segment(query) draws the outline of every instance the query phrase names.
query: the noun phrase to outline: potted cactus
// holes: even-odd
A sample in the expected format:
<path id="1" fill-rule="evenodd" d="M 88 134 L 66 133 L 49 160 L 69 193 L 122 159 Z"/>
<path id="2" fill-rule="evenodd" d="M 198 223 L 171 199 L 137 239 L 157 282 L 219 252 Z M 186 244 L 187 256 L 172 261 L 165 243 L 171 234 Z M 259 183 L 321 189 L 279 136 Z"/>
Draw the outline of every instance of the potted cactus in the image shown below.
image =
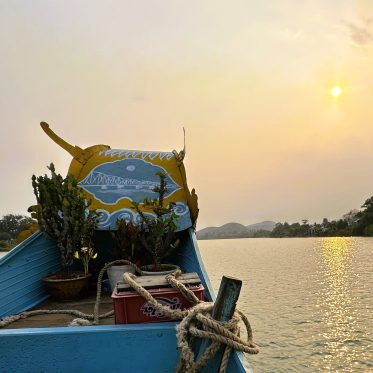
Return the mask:
<path id="1" fill-rule="evenodd" d="M 55 241 L 60 251 L 61 263 L 62 270 L 43 279 L 47 284 L 53 296 L 62 299 L 73 299 L 79 297 L 83 289 L 87 286 L 90 276 L 88 272 L 88 262 L 97 255 L 93 246 L 94 236 L 98 220 L 97 213 L 88 209 L 90 203 L 86 200 L 83 192 L 77 185 L 77 181 L 71 174 L 64 178 L 56 172 L 52 162 L 48 168 L 52 176 L 32 176 L 32 184 L 38 205 L 36 207 L 36 217 L 41 230 L 47 238 Z M 81 259 L 84 267 L 84 273 L 70 271 L 75 258 Z"/>
<path id="2" fill-rule="evenodd" d="M 158 197 L 154 199 L 144 199 L 142 204 L 133 201 L 133 208 L 140 216 L 138 237 L 141 245 L 151 258 L 151 264 L 141 267 L 144 274 L 165 273 L 172 272 L 179 267 L 172 264 L 168 264 L 162 263 L 162 260 L 169 255 L 179 246 L 179 240 L 176 236 L 175 232 L 177 228 L 177 216 L 174 211 L 176 205 L 172 202 L 167 206 L 164 205 L 164 197 L 167 192 L 167 187 L 166 175 L 159 171 L 157 174 L 160 180 L 160 185 L 154 188 L 154 192 L 158 193 Z"/>

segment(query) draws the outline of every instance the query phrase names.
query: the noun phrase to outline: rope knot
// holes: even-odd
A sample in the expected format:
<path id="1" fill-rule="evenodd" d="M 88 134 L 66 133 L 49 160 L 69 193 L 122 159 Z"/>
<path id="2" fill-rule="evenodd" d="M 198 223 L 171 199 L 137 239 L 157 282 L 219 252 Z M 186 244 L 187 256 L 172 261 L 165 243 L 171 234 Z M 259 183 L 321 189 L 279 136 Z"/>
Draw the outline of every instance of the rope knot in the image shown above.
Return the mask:
<path id="1" fill-rule="evenodd" d="M 69 324 L 69 326 L 89 326 L 93 324 L 89 321 L 89 320 L 81 318 L 75 318 L 77 319 L 73 319 Z"/>
<path id="2" fill-rule="evenodd" d="M 196 305 L 189 310 L 187 315 L 176 328 L 178 344 L 180 348 L 180 362 L 177 371 L 180 372 L 194 373 L 204 366 L 212 358 L 222 345 L 226 345 L 220 369 L 220 372 L 225 372 L 232 349 L 245 352 L 251 354 L 256 354 L 260 351 L 252 339 L 252 332 L 250 324 L 247 318 L 240 311 L 236 310 L 232 319 L 227 322 L 222 322 L 212 319 L 211 312 L 214 304 L 205 302 Z M 205 338 L 211 341 L 210 345 L 207 348 L 197 360 L 195 360 L 195 353 L 193 350 L 193 342 L 195 338 Z M 245 324 L 247 332 L 247 341 L 241 339 L 239 325 L 241 321 Z"/>

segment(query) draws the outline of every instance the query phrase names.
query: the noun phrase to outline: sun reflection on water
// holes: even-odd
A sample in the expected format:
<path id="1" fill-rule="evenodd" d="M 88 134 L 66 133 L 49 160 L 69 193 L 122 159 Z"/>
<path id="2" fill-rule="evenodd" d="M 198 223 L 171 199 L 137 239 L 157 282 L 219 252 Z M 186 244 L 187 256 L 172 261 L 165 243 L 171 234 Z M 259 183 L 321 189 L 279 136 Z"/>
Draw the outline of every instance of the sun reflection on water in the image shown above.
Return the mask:
<path id="1" fill-rule="evenodd" d="M 320 251 L 321 259 L 320 288 L 318 292 L 318 301 L 317 308 L 319 312 L 320 320 L 323 324 L 322 332 L 319 336 L 324 342 L 324 353 L 323 358 L 318 367 L 324 371 L 354 371 L 354 366 L 356 368 L 364 353 L 356 342 L 356 331 L 358 327 L 358 312 L 354 304 L 354 299 L 351 288 L 351 285 L 354 280 L 352 265 L 355 248 L 353 238 L 324 238 L 320 240 L 321 246 Z"/>

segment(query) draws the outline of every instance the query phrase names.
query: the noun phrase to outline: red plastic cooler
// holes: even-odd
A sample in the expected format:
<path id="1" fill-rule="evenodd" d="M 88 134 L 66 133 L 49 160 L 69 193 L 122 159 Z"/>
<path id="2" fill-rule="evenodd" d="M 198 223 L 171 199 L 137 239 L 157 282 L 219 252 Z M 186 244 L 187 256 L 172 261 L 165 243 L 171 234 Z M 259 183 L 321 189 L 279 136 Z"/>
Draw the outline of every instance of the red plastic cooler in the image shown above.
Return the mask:
<path id="1" fill-rule="evenodd" d="M 139 323 L 145 323 L 171 321 L 171 319 L 165 316 L 151 305 L 146 299 L 139 295 L 134 291 L 118 291 L 118 284 L 112 294 L 113 304 L 114 302 L 115 322 L 116 324 Z M 179 309 L 183 310 L 191 307 L 190 302 L 178 291 L 170 287 L 157 287 L 159 288 L 146 289 L 157 301 L 173 310 Z M 202 284 L 186 287 L 194 293 L 198 299 L 203 300 L 203 294 L 204 288 Z"/>

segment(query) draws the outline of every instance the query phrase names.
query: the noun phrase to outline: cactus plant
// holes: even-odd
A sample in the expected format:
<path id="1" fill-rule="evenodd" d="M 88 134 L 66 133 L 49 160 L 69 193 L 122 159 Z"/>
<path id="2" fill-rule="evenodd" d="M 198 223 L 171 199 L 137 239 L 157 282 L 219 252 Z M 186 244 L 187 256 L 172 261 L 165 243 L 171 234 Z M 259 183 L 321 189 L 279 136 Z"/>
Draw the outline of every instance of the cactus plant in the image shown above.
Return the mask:
<path id="1" fill-rule="evenodd" d="M 51 177 L 45 174 L 44 176 L 32 176 L 32 186 L 38 203 L 36 216 L 41 230 L 46 237 L 55 241 L 60 251 L 62 270 L 67 273 L 74 260 L 74 253 L 80 250 L 88 244 L 92 246 L 93 240 L 93 236 L 97 223 L 98 217 L 96 212 L 88 210 L 90 203 L 85 198 L 83 191 L 77 187 L 77 180 L 71 174 L 64 178 L 56 172 L 52 162 L 48 168 L 51 173 Z"/>

